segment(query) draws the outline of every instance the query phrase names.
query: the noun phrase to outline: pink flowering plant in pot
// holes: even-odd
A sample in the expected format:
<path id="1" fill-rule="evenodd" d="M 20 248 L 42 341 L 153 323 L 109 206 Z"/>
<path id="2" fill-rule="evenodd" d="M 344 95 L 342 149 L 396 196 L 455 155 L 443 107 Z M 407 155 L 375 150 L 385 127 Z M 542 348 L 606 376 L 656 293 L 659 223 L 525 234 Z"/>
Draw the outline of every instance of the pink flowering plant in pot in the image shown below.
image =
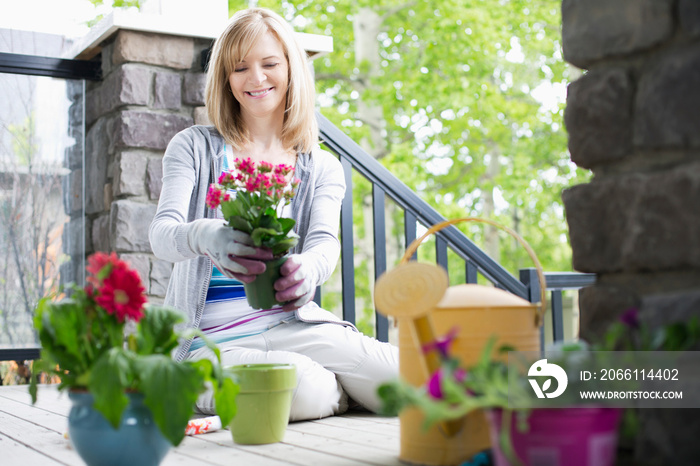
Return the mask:
<path id="1" fill-rule="evenodd" d="M 400 379 L 381 385 L 378 393 L 382 402 L 383 415 L 395 415 L 409 407 L 415 407 L 424 414 L 426 428 L 439 422 L 453 422 L 476 410 L 484 410 L 492 426 L 497 422 L 498 439 L 496 445 L 508 462 L 495 464 L 522 464 L 517 454 L 513 437 L 514 433 L 519 437 L 527 434 L 531 423 L 537 423 L 536 417 L 545 412 L 567 414 L 571 412 L 584 413 L 587 408 L 592 415 L 599 415 L 614 428 L 621 419 L 620 432 L 623 439 L 633 437 L 639 428 L 634 409 L 623 409 L 616 406 L 614 401 L 598 400 L 594 406 L 582 405 L 566 410 L 568 398 L 540 400 L 534 397 L 532 389 L 523 374 L 528 374 L 532 361 L 524 358 L 520 361 L 516 358 L 507 363 L 505 354 L 515 349 L 507 345 L 496 346 L 495 337 L 490 338 L 484 347 L 478 361 L 469 367 L 450 351 L 451 344 L 458 334 L 454 328 L 446 335 L 423 347 L 424 352 L 437 352 L 442 363 L 423 386 L 414 386 Z M 638 309 L 632 308 L 623 313 L 618 321 L 610 325 L 605 333 L 596 341 L 589 343 L 582 340 L 560 344 L 548 351 L 549 361 L 574 374 L 583 369 L 612 367 L 608 363 L 615 352 L 663 351 L 691 351 L 698 348 L 700 341 L 700 319 L 694 317 L 688 321 L 652 326 L 641 322 Z M 586 382 L 569 377 L 567 392 L 575 393 L 587 386 Z M 637 389 L 635 382 L 619 381 L 616 387 L 622 389 Z"/>
<path id="2" fill-rule="evenodd" d="M 255 309 L 268 309 L 278 304 L 283 304 L 275 299 L 274 283 L 281 276 L 280 269 L 286 259 L 286 254 L 298 243 L 299 237 L 293 230 L 296 223 L 294 219 L 280 216 L 283 207 L 289 204 L 296 193 L 301 180 L 292 177 L 295 168 L 284 164 L 276 165 L 263 161 L 256 164 L 249 158 L 241 159 L 237 158 L 234 162 L 234 169 L 221 174 L 217 183 L 211 184 L 205 201 L 211 209 L 221 208 L 222 215 L 230 227 L 249 234 L 255 247 L 271 250 L 273 259 L 266 261 L 266 270 L 256 276 L 254 281 L 244 284 L 247 302 Z"/>
<path id="3" fill-rule="evenodd" d="M 295 194 L 300 182 L 297 177 L 288 182 L 288 177 L 294 172 L 294 168 L 284 164 L 274 165 L 264 161 L 256 164 L 249 158 L 241 159 L 237 158 L 234 162 L 235 169 L 222 173 L 216 183 L 210 185 L 206 201 L 207 205 L 213 209 L 220 208 L 224 218 L 230 227 L 249 234 L 255 246 L 270 249 L 275 257 L 283 255 L 296 245 L 299 237 L 292 231 L 296 223 L 294 219 L 279 216 L 282 207 L 288 205 Z"/>
<path id="4" fill-rule="evenodd" d="M 32 402 L 37 401 L 37 374 L 42 371 L 59 377 L 59 389 L 77 393 L 88 392 L 94 399 L 94 406 L 116 430 L 133 393 L 141 394 L 161 433 L 173 445 L 178 445 L 184 437 L 186 425 L 193 414 L 196 400 L 209 386 L 213 390 L 218 414 L 225 426 L 235 415 L 238 386 L 220 367 L 219 350 L 198 331 L 177 331 L 176 326 L 184 321 L 184 315 L 172 308 L 148 305 L 139 275 L 114 253 L 108 254 L 98 252 L 88 257 L 87 286 L 68 285 L 65 296 L 51 296 L 40 299 L 33 321 L 42 347 L 40 360 L 35 361 L 30 387 Z M 176 361 L 170 356 L 181 340 L 195 336 L 203 338 L 216 356 L 216 360 Z"/>

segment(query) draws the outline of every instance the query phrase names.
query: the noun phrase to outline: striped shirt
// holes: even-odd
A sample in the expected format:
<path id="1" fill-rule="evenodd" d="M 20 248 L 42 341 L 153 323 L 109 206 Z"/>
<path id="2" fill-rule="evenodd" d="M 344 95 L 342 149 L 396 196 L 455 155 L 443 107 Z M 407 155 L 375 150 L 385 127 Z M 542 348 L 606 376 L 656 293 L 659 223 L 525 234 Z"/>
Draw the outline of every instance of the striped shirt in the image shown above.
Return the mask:
<path id="1" fill-rule="evenodd" d="M 212 276 L 207 293 L 200 328 L 203 333 L 216 343 L 223 342 L 259 334 L 287 320 L 294 318 L 294 313 L 282 311 L 280 305 L 268 310 L 256 310 L 249 306 L 245 296 L 243 283 L 235 279 L 226 277 L 214 266 Z M 226 156 L 224 162 L 224 172 L 233 166 L 233 156 L 230 146 L 226 145 Z M 195 338 L 192 343 L 190 351 L 200 348 L 205 345 L 200 338 Z M 223 218 L 219 207 L 218 217 Z M 285 214 L 289 215 L 291 212 L 285 209 Z"/>

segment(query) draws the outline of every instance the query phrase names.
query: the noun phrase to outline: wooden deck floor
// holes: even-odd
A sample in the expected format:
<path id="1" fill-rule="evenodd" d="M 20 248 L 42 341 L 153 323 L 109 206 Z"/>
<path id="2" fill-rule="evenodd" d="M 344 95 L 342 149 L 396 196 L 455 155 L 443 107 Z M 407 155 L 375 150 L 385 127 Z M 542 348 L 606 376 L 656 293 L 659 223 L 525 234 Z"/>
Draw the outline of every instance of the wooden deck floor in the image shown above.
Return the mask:
<path id="1" fill-rule="evenodd" d="M 363 413 L 354 413 L 314 421 L 290 423 L 282 442 L 268 445 L 244 446 L 233 443 L 230 432 L 226 430 L 188 437 L 176 448 L 172 449 L 161 464 L 165 466 L 174 465 L 237 465 L 241 466 L 270 465 L 370 465 L 391 466 L 403 464 L 398 461 L 399 443 L 399 418 L 385 418 Z M 66 394 L 59 394 L 52 385 L 40 387 L 38 402 L 33 407 L 26 386 L 0 386 L 0 464 L 10 466 L 79 465 L 83 464 L 67 438 L 67 415 L 70 408 L 70 402 Z"/>

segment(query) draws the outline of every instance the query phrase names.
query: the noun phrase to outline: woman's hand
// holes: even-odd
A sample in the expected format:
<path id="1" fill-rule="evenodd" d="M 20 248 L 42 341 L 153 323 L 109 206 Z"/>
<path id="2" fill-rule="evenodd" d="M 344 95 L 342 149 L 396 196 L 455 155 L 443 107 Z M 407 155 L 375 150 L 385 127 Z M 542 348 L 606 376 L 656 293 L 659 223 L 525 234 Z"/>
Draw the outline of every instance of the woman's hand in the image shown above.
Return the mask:
<path id="1" fill-rule="evenodd" d="M 312 300 L 315 293 L 315 284 L 311 278 L 309 272 L 309 266 L 305 264 L 304 257 L 298 254 L 294 254 L 289 256 L 280 269 L 281 277 L 274 284 L 274 289 L 277 291 L 275 295 L 276 300 L 280 302 L 285 302 L 282 310 L 291 311 L 298 309 Z"/>
<path id="2" fill-rule="evenodd" d="M 266 268 L 263 261 L 272 259 L 272 251 L 254 247 L 253 242 L 248 234 L 234 229 L 226 225 L 222 220 L 210 219 L 201 219 L 193 221 L 187 233 L 189 246 L 198 254 L 207 255 L 223 275 L 235 278 L 245 283 L 253 281 L 256 275 L 264 272 Z"/>

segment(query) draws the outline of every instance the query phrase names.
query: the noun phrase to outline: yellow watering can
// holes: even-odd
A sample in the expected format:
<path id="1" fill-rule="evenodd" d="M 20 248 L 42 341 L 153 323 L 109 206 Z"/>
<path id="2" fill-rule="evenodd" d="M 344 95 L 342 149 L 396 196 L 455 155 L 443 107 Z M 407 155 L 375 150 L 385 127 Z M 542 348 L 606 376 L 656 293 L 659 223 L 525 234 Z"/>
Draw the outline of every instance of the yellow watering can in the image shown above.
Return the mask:
<path id="1" fill-rule="evenodd" d="M 488 340 L 495 335 L 497 347 L 505 343 L 520 351 L 539 351 L 539 332 L 546 304 L 546 285 L 541 265 L 531 247 L 514 231 L 491 220 L 470 217 L 439 222 L 410 244 L 398 266 L 380 277 L 375 286 L 375 305 L 380 313 L 397 318 L 399 329 L 399 361 L 401 378 L 415 386 L 423 386 L 440 365 L 440 360 L 435 351 L 424 353 L 422 348 L 456 327 L 459 331 L 450 349 L 467 366 L 475 364 Z M 487 223 L 505 231 L 512 236 L 525 248 L 536 267 L 540 283 L 541 303 L 533 303 L 500 289 L 474 284 L 465 284 L 449 287 L 447 272 L 439 266 L 408 261 L 426 237 L 446 227 L 460 222 L 474 222 Z M 400 413 L 400 460 L 411 464 L 430 465 L 457 465 L 490 446 L 488 427 L 483 412 L 474 412 L 459 420 L 436 425 L 426 431 L 423 427 L 424 415 L 414 407 Z"/>

